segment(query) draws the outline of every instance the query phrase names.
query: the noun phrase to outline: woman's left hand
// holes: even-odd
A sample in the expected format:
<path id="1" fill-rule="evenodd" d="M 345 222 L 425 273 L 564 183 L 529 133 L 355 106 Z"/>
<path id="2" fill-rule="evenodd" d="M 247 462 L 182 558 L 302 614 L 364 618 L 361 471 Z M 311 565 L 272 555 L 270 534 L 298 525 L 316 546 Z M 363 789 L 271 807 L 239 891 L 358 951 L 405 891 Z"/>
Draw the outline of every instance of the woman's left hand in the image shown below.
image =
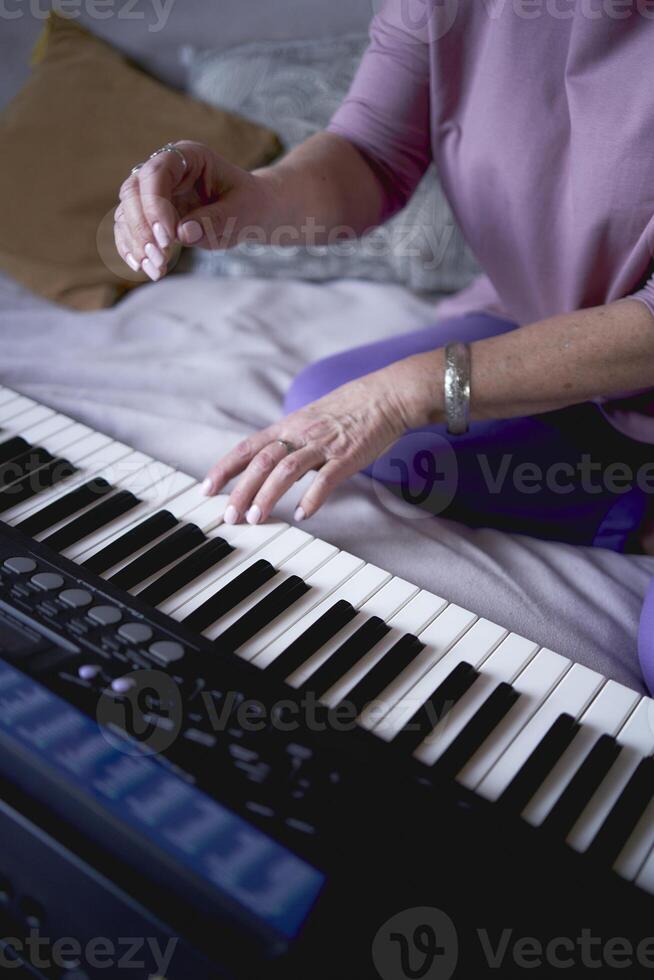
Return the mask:
<path id="1" fill-rule="evenodd" d="M 401 393 L 407 382 L 405 360 L 339 387 L 325 396 L 289 415 L 281 421 L 242 441 L 212 468 L 203 485 L 208 495 L 218 493 L 229 480 L 242 474 L 231 494 L 225 514 L 226 523 L 237 523 L 245 518 L 251 525 L 266 520 L 278 500 L 309 471 L 317 469 L 318 473 L 294 512 L 296 522 L 313 516 L 338 485 L 370 464 L 399 439 L 410 425 L 411 414 Z"/>

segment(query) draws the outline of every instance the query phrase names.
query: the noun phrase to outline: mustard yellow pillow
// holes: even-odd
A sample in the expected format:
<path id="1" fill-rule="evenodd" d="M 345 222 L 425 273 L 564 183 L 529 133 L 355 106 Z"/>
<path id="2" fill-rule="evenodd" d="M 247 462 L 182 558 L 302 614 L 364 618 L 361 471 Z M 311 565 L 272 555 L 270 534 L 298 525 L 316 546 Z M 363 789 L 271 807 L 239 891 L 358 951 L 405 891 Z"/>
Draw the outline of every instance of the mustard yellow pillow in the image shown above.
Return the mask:
<path id="1" fill-rule="evenodd" d="M 76 309 L 89 310 L 111 305 L 127 289 L 146 278 L 129 270 L 117 256 L 113 242 L 113 217 L 119 186 L 133 165 L 170 140 L 191 139 L 206 143 L 234 163 L 250 170 L 269 161 L 281 151 L 280 142 L 274 132 L 169 89 L 128 62 L 122 55 L 72 21 L 51 13 L 33 56 L 33 72 L 26 85 L 0 116 L 0 266 L 18 281 L 40 295 Z"/>

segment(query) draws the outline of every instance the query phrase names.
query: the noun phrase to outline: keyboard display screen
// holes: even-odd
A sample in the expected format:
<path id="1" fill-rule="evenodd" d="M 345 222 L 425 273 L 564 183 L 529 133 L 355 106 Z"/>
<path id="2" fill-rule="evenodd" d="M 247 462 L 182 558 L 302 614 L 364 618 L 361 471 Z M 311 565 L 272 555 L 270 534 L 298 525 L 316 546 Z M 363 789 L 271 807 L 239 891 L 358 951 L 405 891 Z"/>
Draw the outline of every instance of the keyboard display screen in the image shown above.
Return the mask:
<path id="1" fill-rule="evenodd" d="M 124 749 L 88 717 L 7 664 L 0 662 L 0 731 L 54 770 L 71 786 L 145 837 L 148 841 L 217 891 L 220 898 L 236 905 L 239 911 L 286 940 L 294 938 L 305 921 L 326 880 L 323 874 L 245 820 L 173 774 L 165 771 L 154 759 Z"/>

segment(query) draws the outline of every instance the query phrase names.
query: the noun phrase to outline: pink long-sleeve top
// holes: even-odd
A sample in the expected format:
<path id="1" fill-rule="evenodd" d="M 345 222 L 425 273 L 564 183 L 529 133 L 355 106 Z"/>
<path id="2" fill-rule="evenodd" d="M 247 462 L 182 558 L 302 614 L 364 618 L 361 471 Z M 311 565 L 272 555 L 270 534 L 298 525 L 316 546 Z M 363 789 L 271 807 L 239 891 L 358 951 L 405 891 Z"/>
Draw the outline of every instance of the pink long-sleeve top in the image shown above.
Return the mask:
<path id="1" fill-rule="evenodd" d="M 406 203 L 432 159 L 463 234 L 486 274 L 451 304 L 448 311 L 493 310 L 522 325 L 562 313 L 609 303 L 627 295 L 645 304 L 654 317 L 654 0 L 385 0 L 373 20 L 369 46 L 349 94 L 328 127 L 361 149 L 380 177 L 385 193 L 384 217 L 389 217 Z M 634 438 L 654 443 L 654 390 L 602 405 L 613 423 Z"/>

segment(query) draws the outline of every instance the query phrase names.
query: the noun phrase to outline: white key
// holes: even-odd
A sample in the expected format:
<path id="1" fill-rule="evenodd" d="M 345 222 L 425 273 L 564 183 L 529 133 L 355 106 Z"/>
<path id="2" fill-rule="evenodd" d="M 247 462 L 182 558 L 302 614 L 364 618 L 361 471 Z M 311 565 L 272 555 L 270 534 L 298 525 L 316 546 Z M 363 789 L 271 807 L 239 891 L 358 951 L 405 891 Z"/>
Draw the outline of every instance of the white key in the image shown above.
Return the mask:
<path id="1" fill-rule="evenodd" d="M 31 410 L 38 409 L 42 411 L 42 418 L 54 414 L 52 410 L 38 404 L 31 399 L 24 396 L 20 396 L 7 402 L 0 407 L 0 424 L 4 429 L 5 425 L 9 431 L 15 431 L 16 424 L 20 425 L 20 422 L 14 422 L 13 428 L 10 423 Z"/>
<path id="2" fill-rule="evenodd" d="M 200 504 L 196 500 L 199 485 L 195 484 L 169 504 L 168 509 L 179 519 L 184 518 L 197 525 L 205 534 L 222 523 L 229 498 L 228 494 L 223 494 L 208 498 L 200 492 Z"/>
<path id="3" fill-rule="evenodd" d="M 503 682 L 511 683 L 538 650 L 538 645 L 516 634 L 506 635 L 506 631 L 498 627 L 498 644 L 480 667 L 480 675 L 475 682 L 440 723 L 436 727 L 429 738 L 422 743 L 414 754 L 421 761 L 427 765 L 433 765 L 441 757 L 479 710 L 498 685 Z"/>
<path id="4" fill-rule="evenodd" d="M 472 790 L 478 785 L 495 762 L 509 746 L 571 665 L 571 661 L 547 649 L 542 649 L 527 665 L 515 680 L 513 686 L 521 696 L 500 723 L 458 774 L 456 779 Z"/>
<path id="5" fill-rule="evenodd" d="M 404 726 L 458 664 L 465 662 L 476 668 L 483 662 L 502 639 L 506 631 L 485 619 L 475 621 L 458 641 L 444 655 L 440 657 L 409 692 L 400 699 L 393 709 L 375 729 L 375 733 L 386 740 L 391 740 Z M 419 638 L 424 642 L 423 635 Z M 384 694 L 379 700 L 384 700 Z"/>
<path id="6" fill-rule="evenodd" d="M 266 596 L 291 576 L 296 575 L 306 582 L 337 553 L 337 549 L 324 541 L 314 538 L 293 552 L 288 558 L 275 563 L 280 569 L 280 573 L 249 596 L 230 612 L 202 632 L 208 639 L 217 639 L 221 634 L 261 601 Z"/>
<path id="7" fill-rule="evenodd" d="M 434 594 L 420 590 L 389 615 L 384 616 L 391 631 L 346 674 L 324 694 L 321 699 L 330 706 L 334 706 L 344 699 L 349 693 L 392 649 L 401 638 L 408 634 L 419 635 L 447 605 L 446 600 Z M 330 654 L 358 628 L 359 623 L 350 624 L 335 639 Z M 362 608 L 364 612 L 377 605 L 377 596 L 373 595 L 370 603 L 366 602 Z M 403 582 L 399 579 L 393 579 L 383 591 L 393 586 L 393 582 Z M 377 611 L 376 615 L 383 615 Z"/>
<path id="8" fill-rule="evenodd" d="M 477 787 L 477 793 L 494 802 L 498 799 L 532 753 L 544 738 L 552 725 L 563 712 L 576 718 L 583 712 L 599 690 L 604 682 L 602 675 L 580 664 L 573 664 L 552 693 L 530 720 Z"/>
<path id="9" fill-rule="evenodd" d="M 540 826 L 549 814 L 557 801 L 587 757 L 600 736 L 604 734 L 615 736 L 639 700 L 640 694 L 612 680 L 608 680 L 581 717 L 582 728 L 576 735 L 571 744 L 558 761 L 523 811 L 522 816 L 534 826 Z"/>
<path id="10" fill-rule="evenodd" d="M 236 526 L 220 525 L 220 535 L 237 549 L 220 564 L 220 570 L 210 569 L 187 586 L 173 595 L 158 607 L 162 612 L 172 615 L 178 620 L 182 619 L 213 594 L 254 560 L 278 554 L 275 545 L 278 539 L 285 539 L 286 534 L 292 530 L 286 523 L 273 523 L 248 526 Z M 284 541 L 280 548 L 284 550 Z"/>
<path id="11" fill-rule="evenodd" d="M 628 880 L 633 880 L 641 869 L 654 845 L 654 800 L 650 800 L 644 809 L 641 817 L 613 865 L 615 871 Z"/>
<path id="12" fill-rule="evenodd" d="M 642 759 L 654 751 L 654 702 L 649 698 L 642 698 L 617 735 L 617 740 L 624 748 L 571 830 L 566 841 L 576 850 L 585 852 L 621 794 L 626 784 Z"/>
<path id="13" fill-rule="evenodd" d="M 0 387 L 0 406 L 4 405 L 7 402 L 15 399 L 19 397 L 18 393 L 8 388 L 4 387 Z"/>
<path id="14" fill-rule="evenodd" d="M 284 644 L 284 649 L 289 645 L 288 636 L 294 627 L 299 626 L 299 636 L 303 631 L 301 626 L 316 609 L 320 608 L 317 618 L 334 602 L 326 602 L 355 572 L 363 566 L 363 561 L 346 552 L 340 552 L 312 576 L 310 591 L 278 618 L 264 634 L 255 637 L 238 650 L 239 655 L 251 662 L 263 652 L 267 653 L 270 647 L 278 640 Z"/>
<path id="15" fill-rule="evenodd" d="M 288 683 L 295 687 L 305 684 L 311 677 L 364 623 L 370 616 L 377 616 L 385 620 L 389 619 L 410 597 L 411 586 L 400 579 L 396 580 L 398 584 L 395 589 L 391 574 L 372 565 L 366 565 L 356 578 L 362 577 L 357 587 L 360 591 L 365 581 L 365 589 L 368 594 L 364 602 L 357 605 L 361 615 L 350 622 L 335 635 L 331 640 L 312 655 L 299 667 L 288 676 Z"/>
<path id="16" fill-rule="evenodd" d="M 54 414 L 42 421 L 31 426 L 24 430 L 22 434 L 25 439 L 29 441 L 31 445 L 36 446 L 44 445 L 43 440 L 47 439 L 61 431 L 74 427 L 75 423 L 72 419 L 64 415 Z"/>

